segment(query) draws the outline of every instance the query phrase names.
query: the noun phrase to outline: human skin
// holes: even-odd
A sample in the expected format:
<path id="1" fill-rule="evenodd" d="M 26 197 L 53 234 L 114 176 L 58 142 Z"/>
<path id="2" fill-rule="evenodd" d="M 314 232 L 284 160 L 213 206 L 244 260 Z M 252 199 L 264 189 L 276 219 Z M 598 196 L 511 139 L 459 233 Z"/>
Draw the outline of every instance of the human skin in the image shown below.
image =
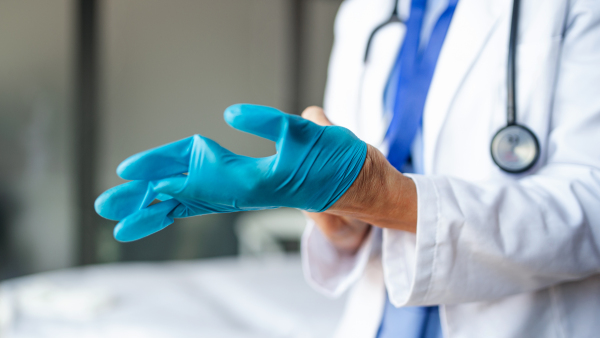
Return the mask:
<path id="1" fill-rule="evenodd" d="M 363 166 L 357 178 L 343 196 L 326 211 L 319 213 L 304 212 L 312 219 L 322 232 L 335 247 L 342 252 L 352 254 L 357 251 L 372 226 L 416 233 L 417 215 L 417 191 L 413 180 L 403 175 L 390 164 L 382 153 L 372 146 L 368 145 L 366 158 Z M 302 117 L 323 126 L 333 125 L 326 117 L 322 108 L 311 105 L 303 111 Z"/>

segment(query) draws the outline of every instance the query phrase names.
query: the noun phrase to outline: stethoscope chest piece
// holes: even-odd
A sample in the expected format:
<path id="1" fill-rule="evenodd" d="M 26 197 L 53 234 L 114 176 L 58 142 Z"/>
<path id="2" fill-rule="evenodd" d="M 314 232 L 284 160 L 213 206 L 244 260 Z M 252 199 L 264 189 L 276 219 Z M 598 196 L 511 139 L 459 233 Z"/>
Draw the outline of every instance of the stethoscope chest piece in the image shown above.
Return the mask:
<path id="1" fill-rule="evenodd" d="M 502 170 L 511 173 L 519 173 L 529 170 L 536 162 L 540 153 L 538 141 L 532 131 L 522 125 L 514 124 L 500 129 L 495 135 L 492 140 L 491 147 L 491 154 L 494 161 Z"/>

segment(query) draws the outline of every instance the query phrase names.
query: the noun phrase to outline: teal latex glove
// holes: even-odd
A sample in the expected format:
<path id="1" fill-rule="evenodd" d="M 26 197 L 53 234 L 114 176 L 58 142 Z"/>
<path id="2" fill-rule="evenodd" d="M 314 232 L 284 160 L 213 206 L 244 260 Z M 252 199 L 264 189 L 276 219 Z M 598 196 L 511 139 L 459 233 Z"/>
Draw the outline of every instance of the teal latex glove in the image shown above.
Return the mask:
<path id="1" fill-rule="evenodd" d="M 124 241 L 136 240 L 149 235 L 171 224 L 177 218 L 208 214 L 289 207 L 315 212 L 325 211 L 335 203 L 353 183 L 362 168 L 367 153 L 367 145 L 347 129 L 337 126 L 320 126 L 298 116 L 286 114 L 274 108 L 244 104 L 228 107 L 224 115 L 226 122 L 233 128 L 259 136 L 275 142 L 277 153 L 269 157 L 253 158 L 235 154 L 208 138 L 197 135 L 131 156 L 119 165 L 117 172 L 120 177 L 131 181 L 108 190 L 96 200 L 96 211 L 103 217 L 120 221 L 115 228 L 114 235 L 117 240 Z M 148 206 L 155 199 L 163 200 L 159 203 Z"/>

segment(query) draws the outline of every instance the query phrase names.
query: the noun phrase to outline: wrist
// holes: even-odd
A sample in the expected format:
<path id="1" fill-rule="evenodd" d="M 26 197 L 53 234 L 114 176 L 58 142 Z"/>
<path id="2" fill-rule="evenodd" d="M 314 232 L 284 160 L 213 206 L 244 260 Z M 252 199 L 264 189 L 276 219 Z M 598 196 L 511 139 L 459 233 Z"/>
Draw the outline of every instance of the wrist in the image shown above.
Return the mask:
<path id="1" fill-rule="evenodd" d="M 369 144 L 364 164 L 356 180 L 346 192 L 328 211 L 335 214 L 354 217 L 376 226 L 412 232 L 416 232 L 417 210 L 417 200 L 416 187 L 412 179 L 403 175 L 390 164 L 382 153 Z"/>

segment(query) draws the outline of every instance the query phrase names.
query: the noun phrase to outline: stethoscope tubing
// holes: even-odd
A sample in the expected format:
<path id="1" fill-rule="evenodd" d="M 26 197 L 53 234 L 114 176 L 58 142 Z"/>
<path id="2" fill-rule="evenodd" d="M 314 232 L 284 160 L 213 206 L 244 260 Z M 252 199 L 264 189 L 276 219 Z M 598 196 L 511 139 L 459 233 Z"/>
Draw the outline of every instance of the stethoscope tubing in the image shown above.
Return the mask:
<path id="1" fill-rule="evenodd" d="M 394 5 L 392 13 L 388 20 L 375 27 L 369 36 L 365 49 L 365 53 L 363 59 L 363 64 L 366 64 L 368 62 L 368 58 L 370 53 L 370 49 L 374 38 L 378 31 L 390 24 L 397 23 L 404 23 L 402 19 L 399 17 L 399 13 L 398 6 L 399 0 L 394 0 Z"/>

